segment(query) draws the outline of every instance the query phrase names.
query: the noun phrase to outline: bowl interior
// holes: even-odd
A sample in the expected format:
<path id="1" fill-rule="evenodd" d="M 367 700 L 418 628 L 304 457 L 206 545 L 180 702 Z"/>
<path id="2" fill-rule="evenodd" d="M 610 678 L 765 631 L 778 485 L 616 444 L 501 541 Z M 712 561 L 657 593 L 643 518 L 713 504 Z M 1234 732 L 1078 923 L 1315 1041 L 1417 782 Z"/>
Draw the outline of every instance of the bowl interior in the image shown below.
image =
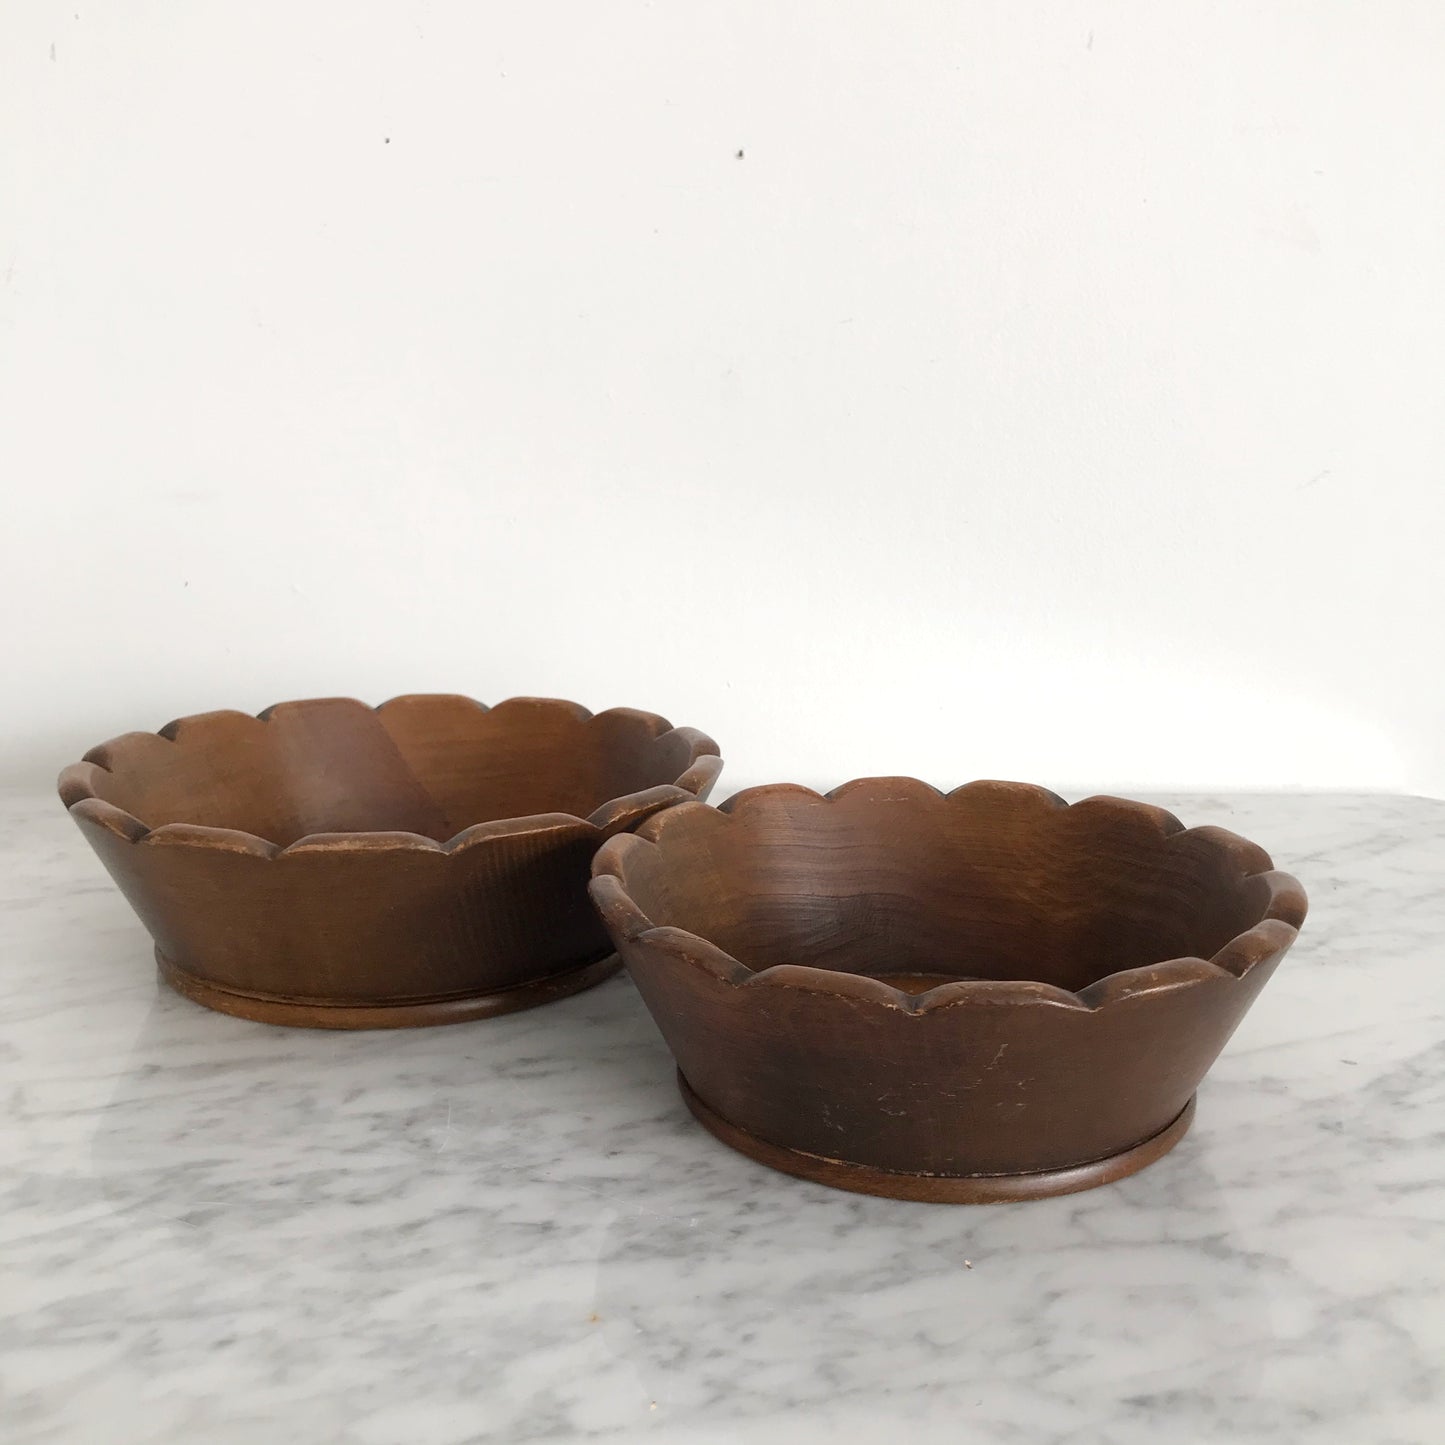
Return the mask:
<path id="1" fill-rule="evenodd" d="M 443 842 L 474 823 L 557 812 L 586 817 L 602 804 L 632 792 L 675 781 L 689 767 L 691 742 L 654 716 L 622 708 L 592 716 L 568 703 L 518 698 L 489 710 L 465 698 L 421 696 L 396 700 L 377 710 L 346 698 L 281 705 L 259 718 L 223 711 L 183 720 L 161 734 L 131 734 L 88 755 L 109 771 L 96 778 L 95 794 L 131 813 L 150 828 L 173 822 L 239 829 L 284 846 L 310 833 L 406 830 Z"/>
<path id="2" fill-rule="evenodd" d="M 877 977 L 913 993 L 964 978 L 1035 980 L 1076 991 L 1116 971 L 1183 956 L 1210 956 L 1265 915 L 1267 890 L 1210 829 L 1164 835 L 1151 812 L 1102 799 L 1065 808 L 1035 790 L 889 799 L 847 793 L 829 802 L 797 789 L 754 795 L 732 817 L 707 808 L 686 808 L 644 830 L 656 843 L 628 850 L 625 867 L 626 889 L 654 925 L 680 927 L 718 946 L 753 970 L 789 963 Z"/>

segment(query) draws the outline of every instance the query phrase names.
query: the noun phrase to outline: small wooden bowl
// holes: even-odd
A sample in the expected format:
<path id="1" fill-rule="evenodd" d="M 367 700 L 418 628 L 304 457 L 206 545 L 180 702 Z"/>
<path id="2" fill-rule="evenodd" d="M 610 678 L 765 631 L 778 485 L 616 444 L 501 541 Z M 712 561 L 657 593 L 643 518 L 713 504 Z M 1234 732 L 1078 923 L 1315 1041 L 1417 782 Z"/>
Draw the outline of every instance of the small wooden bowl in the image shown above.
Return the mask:
<path id="1" fill-rule="evenodd" d="M 415 694 L 372 708 L 348 698 L 281 703 L 256 717 L 227 710 L 181 719 L 156 733 L 130 733 L 97 747 L 59 776 L 61 798 L 155 940 L 159 968 L 177 990 L 212 1008 L 266 1022 L 333 1028 L 396 1027 L 461 1021 L 546 1003 L 597 983 L 621 966 L 585 895 L 589 864 L 599 842 L 682 800 L 706 797 L 722 767 L 715 744 L 702 733 L 629 708 L 592 714 L 572 702 L 515 698 L 490 709 L 465 697 Z"/>
<path id="2" fill-rule="evenodd" d="M 1161 1157 L 1188 1129 L 1196 1087 L 1289 946 L 1306 914 L 1304 891 L 1258 847 L 1216 827 L 1187 829 L 1160 808 L 1099 797 L 1070 806 L 1048 791 L 1015 783 L 975 782 L 946 795 L 909 778 L 856 780 L 825 796 L 789 784 L 747 790 L 717 809 L 687 803 L 606 844 L 593 861 L 592 897 L 678 1064 L 681 1091 L 696 1117 L 727 1144 L 779 1170 L 846 1189 L 920 1201 L 991 1202 L 1067 1193 L 1120 1179 Z"/>

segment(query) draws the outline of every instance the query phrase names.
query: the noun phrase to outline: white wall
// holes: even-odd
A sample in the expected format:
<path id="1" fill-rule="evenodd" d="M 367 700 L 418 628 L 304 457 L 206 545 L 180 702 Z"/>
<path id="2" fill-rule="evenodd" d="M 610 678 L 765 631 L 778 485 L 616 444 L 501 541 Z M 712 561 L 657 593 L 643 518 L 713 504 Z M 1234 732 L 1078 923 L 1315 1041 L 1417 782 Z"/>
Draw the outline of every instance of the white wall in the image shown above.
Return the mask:
<path id="1" fill-rule="evenodd" d="M 1445 5 L 1415 4 L 718 4 L 32 3 L 0 10 L 0 404 L 6 771 L 46 775 L 100 737 L 190 711 L 322 693 L 540 692 L 656 707 L 721 739 L 732 785 L 785 777 L 828 784 L 862 772 L 1018 776 L 1067 786 L 1305 785 L 1445 791 L 1445 578 Z"/>

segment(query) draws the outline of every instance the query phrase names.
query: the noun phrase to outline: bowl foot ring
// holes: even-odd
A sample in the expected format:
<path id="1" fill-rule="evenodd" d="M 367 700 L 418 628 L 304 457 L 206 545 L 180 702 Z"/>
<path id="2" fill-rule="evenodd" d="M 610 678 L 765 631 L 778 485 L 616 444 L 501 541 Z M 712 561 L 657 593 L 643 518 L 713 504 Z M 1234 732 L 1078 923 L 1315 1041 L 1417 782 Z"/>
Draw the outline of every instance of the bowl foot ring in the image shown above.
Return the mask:
<path id="1" fill-rule="evenodd" d="M 679 1070 L 677 1077 L 681 1094 L 692 1114 L 719 1140 L 761 1164 L 807 1180 L 844 1190 L 918 1202 L 976 1204 L 1038 1199 L 1085 1190 L 1120 1180 L 1145 1168 L 1169 1152 L 1187 1132 L 1196 1110 L 1193 1096 L 1173 1121 L 1153 1136 L 1119 1153 L 1065 1168 L 1020 1174 L 963 1176 L 899 1172 L 818 1155 L 767 1142 L 726 1121 L 699 1098 Z"/>
<path id="2" fill-rule="evenodd" d="M 567 970 L 498 991 L 460 997 L 368 1004 L 297 1000 L 233 990 L 202 978 L 178 966 L 157 947 L 155 955 L 162 978 L 180 994 L 208 1008 L 254 1021 L 277 1025 L 348 1030 L 416 1027 L 456 1023 L 496 1016 L 553 1002 L 595 986 L 619 971 L 621 960 L 614 952 Z"/>

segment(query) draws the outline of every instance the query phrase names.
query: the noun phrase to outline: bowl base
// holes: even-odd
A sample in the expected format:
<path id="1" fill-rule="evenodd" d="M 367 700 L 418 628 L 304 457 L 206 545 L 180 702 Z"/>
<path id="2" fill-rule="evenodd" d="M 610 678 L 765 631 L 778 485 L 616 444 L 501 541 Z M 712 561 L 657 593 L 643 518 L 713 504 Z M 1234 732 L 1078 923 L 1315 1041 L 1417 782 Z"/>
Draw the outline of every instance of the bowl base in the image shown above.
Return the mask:
<path id="1" fill-rule="evenodd" d="M 726 1121 L 699 1098 L 680 1071 L 677 1076 L 681 1094 L 691 1112 L 717 1139 L 760 1163 L 794 1176 L 844 1190 L 924 1203 L 982 1204 L 1038 1199 L 1085 1190 L 1120 1180 L 1145 1168 L 1170 1151 L 1187 1132 L 1196 1110 L 1193 1096 L 1175 1119 L 1157 1134 L 1117 1154 L 1061 1169 L 1015 1174 L 965 1176 L 899 1172 L 818 1155 L 767 1142 Z"/>
<path id="2" fill-rule="evenodd" d="M 177 992 L 206 1007 L 253 1021 L 286 1026 L 349 1030 L 416 1027 L 464 1022 L 518 1011 L 549 1003 L 593 987 L 618 971 L 622 962 L 615 952 L 567 970 L 502 990 L 468 996 L 367 1005 L 295 1000 L 228 989 L 179 967 L 158 948 L 154 951 L 162 978 Z"/>

